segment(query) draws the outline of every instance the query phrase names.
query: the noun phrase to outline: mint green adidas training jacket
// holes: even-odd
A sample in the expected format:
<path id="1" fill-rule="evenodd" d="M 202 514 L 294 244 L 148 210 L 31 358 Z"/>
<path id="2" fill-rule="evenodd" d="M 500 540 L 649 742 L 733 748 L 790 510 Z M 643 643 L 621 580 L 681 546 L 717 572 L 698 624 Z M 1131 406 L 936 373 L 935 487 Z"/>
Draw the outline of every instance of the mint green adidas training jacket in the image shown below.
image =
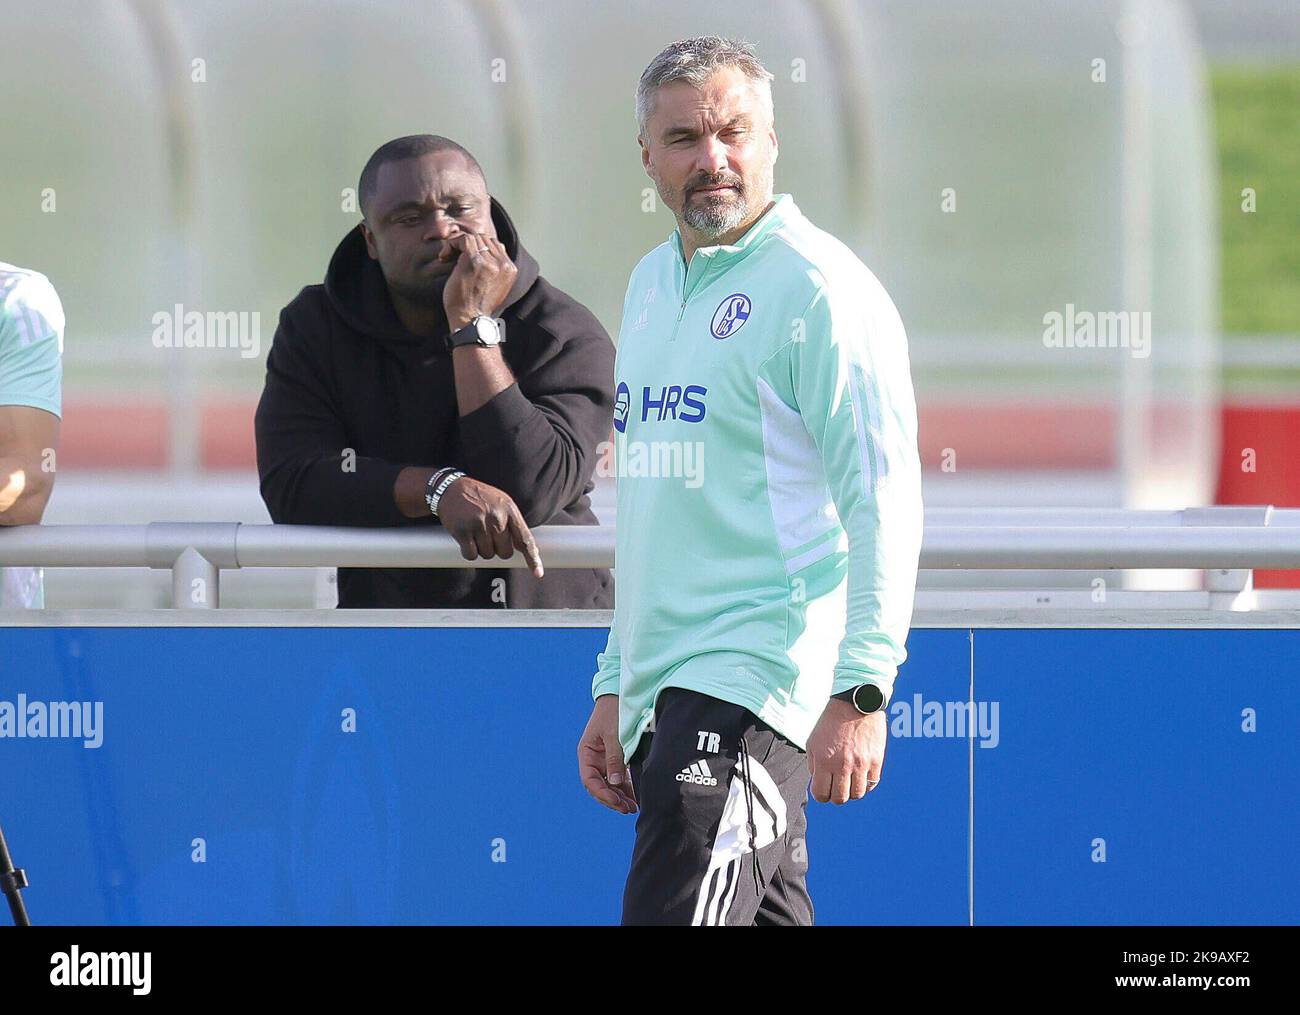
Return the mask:
<path id="1" fill-rule="evenodd" d="M 685 266 L 678 231 L 638 262 L 626 293 L 616 359 L 615 458 L 617 486 L 616 607 L 606 649 L 598 655 L 592 695 L 619 694 L 620 740 L 628 762 L 653 718 L 657 695 L 666 687 L 686 688 L 743 706 L 803 749 L 830 695 L 863 682 L 876 683 L 889 699 L 910 624 L 923 523 L 915 407 L 904 327 L 885 289 L 848 247 L 804 218 L 789 194 L 784 194 L 735 244 L 699 248 Z"/>

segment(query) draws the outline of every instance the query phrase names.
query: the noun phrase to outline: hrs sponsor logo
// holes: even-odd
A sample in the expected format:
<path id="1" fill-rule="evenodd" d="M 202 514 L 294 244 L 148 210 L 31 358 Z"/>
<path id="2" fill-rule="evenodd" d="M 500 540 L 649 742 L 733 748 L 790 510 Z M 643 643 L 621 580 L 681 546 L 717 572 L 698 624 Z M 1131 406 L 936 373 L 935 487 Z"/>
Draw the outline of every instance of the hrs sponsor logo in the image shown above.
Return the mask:
<path id="1" fill-rule="evenodd" d="M 641 422 L 673 420 L 686 423 L 698 423 L 704 420 L 706 413 L 705 397 L 708 389 L 701 385 L 666 385 L 655 388 L 644 386 L 635 393 L 626 382 L 620 382 L 616 391 L 614 418 L 615 429 L 621 433 L 625 433 L 628 419 L 634 413 Z"/>

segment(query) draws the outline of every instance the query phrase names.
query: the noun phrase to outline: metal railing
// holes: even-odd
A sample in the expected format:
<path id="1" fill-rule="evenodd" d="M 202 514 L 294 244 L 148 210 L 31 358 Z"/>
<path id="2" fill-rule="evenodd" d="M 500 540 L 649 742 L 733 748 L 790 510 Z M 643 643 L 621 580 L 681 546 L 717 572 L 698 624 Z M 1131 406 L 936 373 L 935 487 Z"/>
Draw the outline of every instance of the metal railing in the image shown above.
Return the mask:
<path id="1" fill-rule="evenodd" d="M 968 508 L 928 509 L 920 564 L 923 569 L 1016 569 L 1101 570 L 1156 568 L 1205 568 L 1212 607 L 1239 608 L 1242 595 L 1251 591 L 1253 568 L 1300 569 L 1300 509 L 1275 509 L 1269 506 L 1223 506 L 1170 511 L 1041 508 L 1007 509 Z M 0 566 L 143 568 L 171 570 L 174 609 L 212 609 L 220 607 L 220 574 L 227 569 L 283 567 L 490 568 L 526 566 L 522 555 L 466 561 L 452 537 L 440 530 L 378 529 L 226 523 L 157 522 L 144 525 L 55 525 L 0 529 Z M 544 526 L 533 530 L 546 568 L 611 567 L 615 564 L 615 528 L 607 526 Z"/>

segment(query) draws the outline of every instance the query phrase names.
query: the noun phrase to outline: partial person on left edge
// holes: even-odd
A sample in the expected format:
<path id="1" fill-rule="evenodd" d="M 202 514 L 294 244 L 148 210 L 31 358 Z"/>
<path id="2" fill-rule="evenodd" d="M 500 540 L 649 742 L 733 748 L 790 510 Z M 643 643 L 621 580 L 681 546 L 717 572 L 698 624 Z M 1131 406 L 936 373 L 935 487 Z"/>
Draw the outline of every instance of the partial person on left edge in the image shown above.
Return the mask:
<path id="1" fill-rule="evenodd" d="M 50 281 L 39 272 L 0 262 L 0 526 L 40 524 L 53 489 L 62 413 L 62 359 L 65 319 L 60 299 Z M 0 567 L 0 608 L 44 608 L 43 572 L 40 568 Z"/>

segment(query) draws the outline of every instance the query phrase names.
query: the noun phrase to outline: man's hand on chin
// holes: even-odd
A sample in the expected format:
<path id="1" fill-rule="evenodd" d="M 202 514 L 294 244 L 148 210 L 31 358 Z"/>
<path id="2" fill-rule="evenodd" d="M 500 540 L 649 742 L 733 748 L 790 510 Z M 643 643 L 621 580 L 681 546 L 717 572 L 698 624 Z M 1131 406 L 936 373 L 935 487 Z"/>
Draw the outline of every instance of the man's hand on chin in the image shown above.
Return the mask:
<path id="1" fill-rule="evenodd" d="M 448 278 L 443 293 L 444 306 L 450 329 L 454 331 L 466 325 L 477 316 L 492 316 L 504 303 L 518 275 L 518 270 L 500 240 L 495 237 L 465 233 L 445 240 L 439 258 L 454 262 L 454 267 Z"/>
<path id="2" fill-rule="evenodd" d="M 851 703 L 835 698 L 830 698 L 807 743 L 807 760 L 812 779 L 812 797 L 819 802 L 846 803 L 849 799 L 861 799 L 880 782 L 887 736 L 887 711 L 882 709 L 869 715 L 862 715 Z"/>

